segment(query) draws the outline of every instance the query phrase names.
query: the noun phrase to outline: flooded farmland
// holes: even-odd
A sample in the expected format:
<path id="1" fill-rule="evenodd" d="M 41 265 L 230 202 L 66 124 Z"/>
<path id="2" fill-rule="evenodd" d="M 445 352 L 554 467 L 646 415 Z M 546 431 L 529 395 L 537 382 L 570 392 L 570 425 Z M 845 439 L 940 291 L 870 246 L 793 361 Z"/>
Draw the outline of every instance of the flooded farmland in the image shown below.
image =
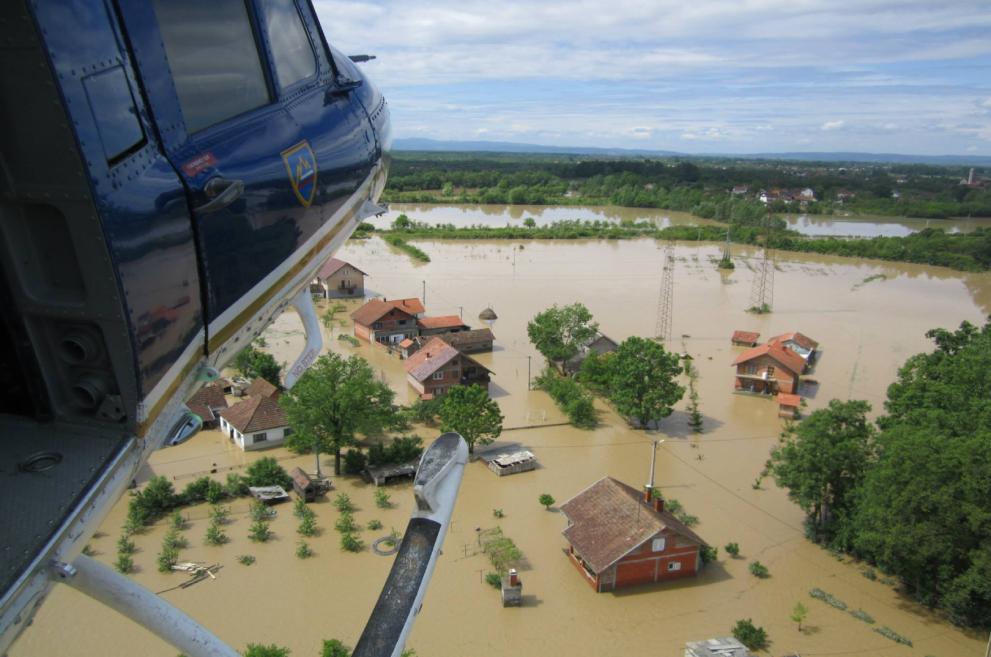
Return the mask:
<path id="1" fill-rule="evenodd" d="M 603 594 L 595 594 L 563 554 L 565 516 L 536 502 L 539 494 L 550 493 L 560 504 L 606 474 L 638 487 L 646 481 L 653 433 L 631 430 L 603 404 L 600 428 L 584 431 L 561 425 L 562 417 L 544 393 L 527 389 L 528 365 L 535 376 L 542 361 L 526 340 L 526 321 L 553 303 L 584 302 L 605 334 L 616 340 L 654 333 L 662 254 L 654 241 L 443 242 L 414 240 L 433 261 L 416 264 L 377 238 L 349 242 L 339 256 L 369 273 L 365 292 L 391 298 L 424 295 L 429 315 L 460 314 L 475 327 L 483 307 L 495 309 L 496 351 L 476 357 L 494 372 L 491 393 L 504 411 L 506 428 L 498 443 L 523 445 L 537 454 L 538 470 L 499 479 L 478 462 L 468 466 L 442 557 L 409 642 L 420 657 L 537 655 L 559 657 L 644 654 L 677 657 L 686 641 L 727 635 L 737 619 L 750 618 L 769 632 L 771 654 L 965 657 L 982 654 L 986 638 L 963 632 L 921 608 L 889 584 L 862 576 L 863 566 L 824 551 L 803 539 L 802 512 L 769 480 L 753 485 L 783 425 L 771 400 L 732 394 L 731 362 L 739 350 L 728 343 L 733 329 L 759 330 L 764 337 L 798 329 L 821 343 L 822 355 L 813 375 L 819 385 L 803 390 L 812 411 L 834 398 L 868 400 L 879 413 L 888 385 L 907 356 L 929 348 L 925 330 L 982 321 L 991 311 L 991 276 L 920 266 L 783 253 L 774 259 L 773 314 L 747 315 L 757 252 L 734 246 L 735 271 L 717 271 L 720 244 L 676 245 L 672 348 L 690 353 L 698 370 L 704 434 L 689 434 L 684 401 L 662 427 L 656 481 L 667 498 L 675 498 L 700 521 L 695 530 L 714 547 L 739 542 L 741 559 L 723 554 L 694 579 Z M 177 589 L 184 576 L 159 574 L 154 566 L 165 523 L 137 537 L 136 579 L 195 617 L 240 650 L 249 642 L 286 645 L 294 657 L 317 656 L 322 639 L 335 638 L 354 645 L 392 562 L 366 549 L 356 554 L 341 552 L 333 526 L 337 513 L 327 499 L 313 505 L 322 534 L 310 541 L 316 555 L 304 561 L 293 556 L 297 538 L 290 506 L 282 505 L 272 525 L 276 539 L 263 545 L 248 542 L 247 501 L 234 501 L 229 542 L 220 548 L 205 546 L 206 508 L 189 508 L 188 546 L 180 558 L 222 564 L 216 579 Z M 177 651 L 128 621 L 63 587 L 56 590 L 10 653 L 12 657 L 105 655 L 173 657 Z M 221 479 L 228 469 L 268 454 L 311 470 L 313 457 L 293 457 L 280 448 L 244 456 L 216 432 L 203 432 L 186 444 L 156 453 L 143 476 L 165 474 L 181 485 L 213 469 Z M 480 580 L 491 567 L 477 549 L 476 530 L 499 524 L 524 552 L 524 607 L 502 609 L 497 592 Z M 402 530 L 412 506 L 409 484 L 389 487 L 395 507 L 376 509 L 372 487 L 352 478 L 334 478 L 334 485 L 355 500 L 357 522 L 381 521 L 385 530 L 360 532 L 366 545 L 392 527 Z M 350 331 L 350 321 L 325 331 L 329 349 L 365 356 L 404 402 L 414 399 L 400 360 L 372 346 L 351 347 L 336 336 Z M 266 331 L 266 342 L 279 360 L 291 362 L 303 344 L 301 323 L 288 313 Z M 127 499 L 117 505 L 92 543 L 98 559 L 111 562 Z M 876 619 L 873 626 L 809 597 L 809 588 L 819 587 Z M 914 648 L 897 644 L 872 630 L 884 625 L 913 640 Z M 799 600 L 810 610 L 802 633 L 787 616 Z M 754 558 L 768 566 L 771 577 L 759 581 L 746 571 Z M 235 558 L 245 553 L 256 557 L 256 564 L 243 567 Z"/>

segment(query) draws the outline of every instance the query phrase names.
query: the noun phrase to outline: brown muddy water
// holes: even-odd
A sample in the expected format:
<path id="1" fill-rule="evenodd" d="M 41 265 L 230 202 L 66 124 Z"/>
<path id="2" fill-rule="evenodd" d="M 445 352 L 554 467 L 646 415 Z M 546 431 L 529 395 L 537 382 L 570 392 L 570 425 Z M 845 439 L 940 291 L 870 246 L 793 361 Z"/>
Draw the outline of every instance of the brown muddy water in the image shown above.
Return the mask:
<path id="1" fill-rule="evenodd" d="M 688 225 L 721 225 L 716 222 L 684 212 L 613 206 L 562 206 L 438 204 L 391 204 L 389 212 L 370 221 L 378 228 L 387 228 L 401 213 L 431 225 L 440 223 L 458 226 L 473 226 L 500 227 L 520 224 L 524 218 L 533 218 L 538 226 L 566 220 L 599 221 L 611 223 L 650 221 L 661 227 Z M 938 228 L 950 233 L 969 232 L 982 227 L 991 227 L 991 218 L 922 219 L 902 217 L 822 215 L 784 215 L 789 228 L 805 235 L 841 237 L 873 237 L 877 236 L 900 237 L 928 228 Z"/>
<path id="2" fill-rule="evenodd" d="M 339 256 L 368 271 L 367 293 L 393 297 L 425 295 L 429 314 L 462 313 L 471 325 L 486 305 L 497 311 L 495 352 L 477 357 L 495 372 L 491 391 L 507 418 L 500 444 L 520 444 L 533 451 L 541 464 L 536 471 L 498 479 L 480 463 L 469 464 L 442 556 L 409 643 L 421 657 L 540 655 L 546 657 L 630 655 L 680 656 L 685 641 L 727 635 L 737 619 L 750 618 L 769 632 L 770 654 L 965 657 L 983 655 L 985 637 L 968 634 L 919 607 L 890 585 L 863 577 L 863 566 L 830 554 L 803 539 L 802 514 L 771 481 L 751 487 L 782 427 L 772 401 L 732 394 L 732 329 L 759 330 L 764 337 L 797 329 L 821 342 L 822 355 L 814 373 L 819 386 L 806 392 L 810 411 L 835 398 L 866 398 L 879 412 L 886 388 L 907 356 L 929 348 L 925 330 L 981 321 L 991 310 L 991 276 L 928 267 L 784 253 L 775 260 L 774 313 L 759 317 L 747 314 L 756 253 L 735 248 L 736 270 L 726 275 L 714 269 L 719 244 L 677 245 L 673 321 L 676 349 L 690 352 L 698 369 L 705 433 L 689 435 L 683 402 L 663 426 L 656 479 L 667 498 L 676 498 L 700 520 L 695 530 L 721 553 L 696 579 L 596 595 L 564 556 L 564 515 L 539 505 L 538 495 L 548 492 L 561 502 L 608 474 L 636 486 L 646 483 L 652 434 L 632 430 L 602 405 L 602 426 L 590 432 L 557 425 L 563 418 L 542 392 L 527 391 L 527 356 L 535 374 L 541 362 L 526 340 L 525 322 L 548 305 L 582 301 L 592 310 L 604 333 L 615 339 L 653 334 L 662 254 L 654 241 L 588 242 L 416 242 L 433 261 L 418 265 L 376 238 L 349 242 Z M 247 501 L 239 500 L 227 531 L 233 541 L 222 547 L 205 546 L 206 508 L 190 508 L 189 546 L 180 558 L 223 564 L 215 580 L 161 593 L 241 650 L 249 642 L 277 643 L 291 648 L 293 657 L 316 656 L 322 639 L 335 637 L 354 645 L 391 564 L 391 557 L 341 552 L 330 500 L 314 504 L 323 534 L 309 541 L 316 554 L 306 561 L 295 558 L 295 521 L 287 504 L 279 507 L 274 541 L 261 545 L 248 542 Z M 177 651 L 133 624 L 68 589 L 59 588 L 9 654 L 13 657 L 52 655 L 173 657 Z M 178 486 L 216 467 L 218 476 L 266 453 L 240 454 L 216 432 L 203 432 L 186 444 L 154 454 L 147 471 L 175 477 Z M 523 549 L 524 608 L 502 609 L 497 592 L 479 580 L 490 568 L 476 546 L 476 529 L 498 525 Z M 371 487 L 351 478 L 335 478 L 336 489 L 348 492 L 357 505 L 356 520 L 402 529 L 412 505 L 408 484 L 389 488 L 396 508 L 376 509 Z M 332 350 L 366 356 L 403 401 L 412 399 L 400 361 L 369 345 L 353 348 L 335 337 L 350 327 L 335 327 L 324 337 Z M 156 592 L 176 587 L 185 576 L 157 574 L 154 561 L 164 529 L 163 523 L 137 538 L 136 579 Z M 303 343 L 299 318 L 286 313 L 265 335 L 279 360 L 291 361 Z M 92 544 L 100 560 L 112 561 L 126 500 L 116 506 Z M 808 596 L 816 586 L 877 619 L 871 626 Z M 914 648 L 897 644 L 871 630 L 884 625 L 913 640 Z M 803 633 L 787 617 L 798 600 L 810 609 Z M 267 453 L 312 470 L 312 457 L 293 457 L 278 448 Z M 772 573 L 765 581 L 750 576 L 746 566 L 759 559 Z M 731 540 L 740 543 L 741 558 L 730 560 L 721 547 Z M 258 561 L 248 568 L 235 561 L 238 554 L 253 554 Z M 362 531 L 366 545 L 386 531 Z"/>

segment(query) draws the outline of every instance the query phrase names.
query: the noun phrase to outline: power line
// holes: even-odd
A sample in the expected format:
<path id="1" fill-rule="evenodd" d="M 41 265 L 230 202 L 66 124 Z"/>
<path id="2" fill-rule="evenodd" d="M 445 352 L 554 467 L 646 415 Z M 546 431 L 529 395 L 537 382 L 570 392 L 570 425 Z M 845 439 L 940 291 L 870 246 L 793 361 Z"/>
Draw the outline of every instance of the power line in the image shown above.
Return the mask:
<path id="1" fill-rule="evenodd" d="M 673 243 L 669 241 L 664 248 L 662 255 L 662 265 L 655 331 L 655 338 L 670 343 L 671 334 L 673 306 L 674 268 Z"/>

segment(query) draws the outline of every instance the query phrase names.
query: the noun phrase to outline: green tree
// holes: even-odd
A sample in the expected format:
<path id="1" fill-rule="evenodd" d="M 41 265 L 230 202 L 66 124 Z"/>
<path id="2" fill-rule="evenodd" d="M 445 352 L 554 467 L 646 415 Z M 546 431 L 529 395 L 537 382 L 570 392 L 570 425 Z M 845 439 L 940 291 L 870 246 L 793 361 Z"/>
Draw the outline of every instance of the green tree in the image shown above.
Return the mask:
<path id="1" fill-rule="evenodd" d="M 742 619 L 737 621 L 736 625 L 732 628 L 732 635 L 750 650 L 760 650 L 766 647 L 768 642 L 768 638 L 766 632 L 762 627 L 758 627 L 753 624 L 751 619 Z"/>
<path id="2" fill-rule="evenodd" d="M 328 640 L 324 640 L 322 648 L 321 657 L 351 657 L 351 651 L 340 641 L 336 639 L 332 639 Z"/>
<path id="3" fill-rule="evenodd" d="M 246 481 L 248 486 L 256 487 L 269 486 L 281 486 L 284 488 L 291 488 L 292 484 L 292 479 L 285 470 L 273 457 L 265 457 L 253 463 L 247 468 L 246 475 Z"/>
<path id="4" fill-rule="evenodd" d="M 487 390 L 475 384 L 468 386 L 453 386 L 444 397 L 440 410 L 441 431 L 446 432 L 453 431 L 459 433 L 467 442 L 470 452 L 473 452 L 476 444 L 489 444 L 500 435 L 502 428 L 503 416 L 497 404 L 489 398 Z"/>
<path id="5" fill-rule="evenodd" d="M 540 495 L 538 499 L 539 503 L 545 507 L 548 511 L 552 505 L 556 502 L 555 498 L 549 494 L 545 493 Z"/>
<path id="6" fill-rule="evenodd" d="M 281 388 L 281 379 L 282 367 L 271 354 L 256 349 L 253 345 L 249 345 L 236 356 L 234 362 L 234 367 L 241 375 L 250 379 L 261 378 L 271 383 L 277 387 Z"/>
<path id="7" fill-rule="evenodd" d="M 392 222 L 392 230 L 406 230 L 412 227 L 413 223 L 406 214 L 401 214 Z"/>
<path id="8" fill-rule="evenodd" d="M 771 468 L 777 483 L 788 490 L 790 496 L 808 515 L 816 540 L 830 539 L 835 533 L 835 519 L 849 514 L 853 504 L 853 493 L 862 480 L 872 458 L 875 430 L 866 417 L 871 408 L 867 402 L 854 400 L 848 401 L 831 400 L 827 408 L 814 411 L 804 421 L 785 430 L 781 442 L 771 454 Z"/>
<path id="9" fill-rule="evenodd" d="M 598 332 L 598 324 L 592 321 L 592 314 L 582 303 L 575 303 L 564 307 L 554 306 L 538 314 L 528 323 L 527 330 L 530 341 L 547 360 L 559 365 L 578 354 L 581 347 L 589 343 Z"/>
<path id="10" fill-rule="evenodd" d="M 797 602 L 794 607 L 790 615 L 790 619 L 798 625 L 798 630 L 801 631 L 802 627 L 802 623 L 806 618 L 808 614 L 808 610 L 801 602 Z"/>
<path id="11" fill-rule="evenodd" d="M 394 392 L 386 384 L 378 380 L 368 363 L 357 355 L 346 359 L 334 353 L 322 355 L 303 375 L 292 388 L 279 398 L 280 405 L 285 409 L 288 421 L 295 431 L 286 440 L 287 447 L 298 453 L 312 451 L 316 454 L 317 474 L 320 475 L 319 456 L 321 452 L 333 452 L 335 457 L 335 474 L 341 475 L 341 450 L 355 443 L 357 435 L 375 433 L 396 424 L 399 415 L 393 405 Z"/>
<path id="12" fill-rule="evenodd" d="M 683 371 L 677 355 L 667 352 L 662 345 L 655 341 L 633 336 L 621 343 L 610 360 L 611 373 L 609 387 L 610 398 L 619 413 L 629 418 L 635 418 L 644 429 L 652 422 L 656 423 L 672 413 L 673 407 L 684 395 L 686 389 L 674 380 Z"/>

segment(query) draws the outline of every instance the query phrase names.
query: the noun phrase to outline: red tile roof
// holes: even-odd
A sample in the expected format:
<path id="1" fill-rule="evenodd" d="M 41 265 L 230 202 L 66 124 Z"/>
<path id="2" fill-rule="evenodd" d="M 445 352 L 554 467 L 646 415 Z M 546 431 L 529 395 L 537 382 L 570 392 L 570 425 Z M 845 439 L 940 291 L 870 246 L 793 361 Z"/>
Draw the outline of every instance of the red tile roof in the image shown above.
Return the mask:
<path id="1" fill-rule="evenodd" d="M 437 336 L 455 348 L 461 347 L 472 346 L 480 343 L 493 342 L 495 338 L 490 329 L 486 328 L 451 333 L 447 333 Z"/>
<path id="2" fill-rule="evenodd" d="M 421 328 L 430 329 L 451 328 L 468 327 L 459 316 L 452 315 L 447 316 L 429 317 L 423 317 L 418 320 L 418 323 Z"/>
<path id="3" fill-rule="evenodd" d="M 318 276 L 320 279 L 324 279 L 328 278 L 345 266 L 349 266 L 358 272 L 366 276 L 367 274 L 353 265 L 345 261 L 340 260 L 336 258 L 330 258 L 320 269 L 318 272 Z"/>
<path id="4" fill-rule="evenodd" d="M 409 347 L 413 345 L 414 343 L 412 339 L 408 338 L 406 338 L 399 343 L 399 347 L 404 348 L 404 349 Z"/>
<path id="5" fill-rule="evenodd" d="M 397 309 L 412 317 L 416 314 L 424 312 L 423 304 L 417 299 L 405 299 L 389 301 L 384 301 L 380 299 L 372 299 L 350 314 L 352 318 L 356 323 L 369 327 L 393 309 Z"/>
<path id="6" fill-rule="evenodd" d="M 760 334 L 759 332 L 736 330 L 732 336 L 732 341 L 747 343 L 755 343 L 759 340 Z"/>
<path id="7" fill-rule="evenodd" d="M 790 349 L 781 346 L 775 343 L 767 343 L 747 350 L 738 356 L 733 363 L 733 365 L 738 365 L 762 356 L 768 356 L 793 373 L 797 375 L 803 372 L 806 364 L 804 359 L 798 354 Z"/>
<path id="8" fill-rule="evenodd" d="M 434 337 L 418 351 L 407 359 L 405 367 L 407 372 L 417 380 L 422 382 L 459 355 L 458 351 L 438 337 Z"/>
<path id="9" fill-rule="evenodd" d="M 260 396 L 269 397 L 277 400 L 280 394 L 279 389 L 268 381 L 262 378 L 256 378 L 245 390 L 245 396 Z"/>
<path id="10" fill-rule="evenodd" d="M 595 572 L 599 573 L 663 530 L 667 529 L 699 545 L 706 545 L 705 541 L 667 511 L 658 512 L 643 502 L 641 492 L 611 477 L 604 477 L 562 505 L 561 510 L 572 523 L 562 534 Z"/>
<path id="11" fill-rule="evenodd" d="M 192 412 L 199 416 L 205 422 L 213 421 L 216 417 L 213 411 L 214 407 L 219 410 L 229 407 L 221 385 L 218 385 L 214 382 L 205 385 L 191 397 L 187 403 L 187 407 Z"/>
<path id="12" fill-rule="evenodd" d="M 262 396 L 255 396 L 240 402 L 224 410 L 219 414 L 241 433 L 246 434 L 288 426 L 285 413 L 279 404 L 273 398 Z"/>
<path id="13" fill-rule="evenodd" d="M 811 350 L 817 348 L 819 343 L 799 332 L 790 332 L 770 338 L 768 342 L 772 344 L 776 344 L 788 341 L 793 341 L 800 346 L 806 349 Z"/>
<path id="14" fill-rule="evenodd" d="M 777 396 L 778 405 L 798 407 L 801 402 L 801 395 L 779 392 Z"/>

